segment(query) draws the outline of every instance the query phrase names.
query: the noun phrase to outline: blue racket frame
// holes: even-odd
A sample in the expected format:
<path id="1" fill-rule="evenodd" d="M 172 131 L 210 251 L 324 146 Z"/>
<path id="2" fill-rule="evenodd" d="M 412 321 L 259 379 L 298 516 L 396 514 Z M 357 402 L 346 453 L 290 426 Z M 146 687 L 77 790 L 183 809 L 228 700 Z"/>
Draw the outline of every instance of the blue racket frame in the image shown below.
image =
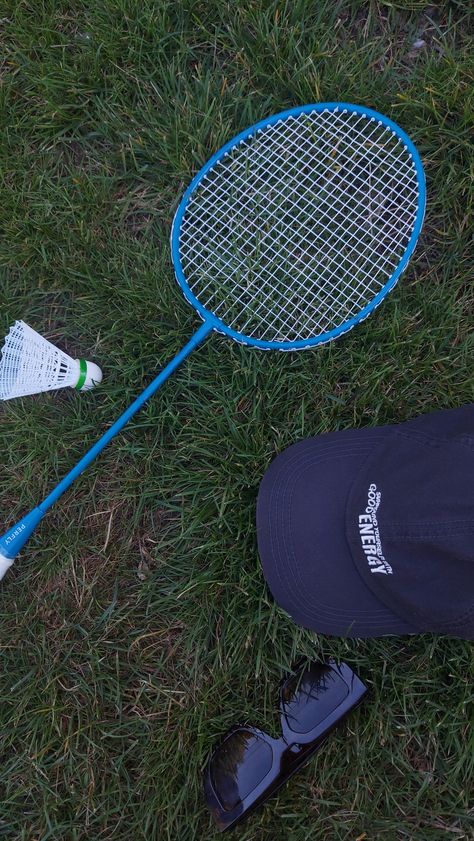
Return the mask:
<path id="1" fill-rule="evenodd" d="M 255 124 L 236 136 L 215 153 L 196 175 L 185 192 L 175 214 L 171 232 L 171 252 L 177 280 L 187 301 L 193 306 L 204 322 L 180 351 L 60 482 L 42 502 L 5 533 L 0 539 L 0 577 L 1 579 L 46 513 L 59 498 L 97 457 L 105 447 L 123 428 L 133 416 L 154 394 L 184 360 L 212 331 L 216 331 L 246 345 L 264 349 L 275 349 L 286 351 L 308 348 L 333 340 L 367 317 L 378 305 L 393 287 L 404 270 L 415 247 L 423 222 L 426 198 L 425 178 L 421 161 L 415 146 L 407 135 L 397 124 L 376 111 L 353 104 L 339 102 L 304 105 L 278 113 Z M 419 187 L 417 214 L 411 236 L 405 252 L 396 269 L 380 291 L 359 313 L 338 327 L 312 339 L 289 342 L 264 341 L 247 336 L 232 329 L 205 308 L 193 294 L 186 281 L 180 260 L 179 241 L 181 224 L 191 196 L 209 170 L 233 147 L 255 134 L 262 129 L 288 117 L 314 111 L 321 112 L 329 110 L 349 111 L 375 118 L 390 129 L 407 148 L 415 164 Z"/>
<path id="2" fill-rule="evenodd" d="M 426 202 L 426 189 L 424 172 L 421 160 L 416 147 L 406 133 L 394 122 L 378 112 L 368 108 L 343 102 L 304 105 L 278 113 L 253 125 L 234 137 L 214 154 L 194 177 L 184 194 L 174 217 L 171 233 L 171 250 L 176 277 L 185 297 L 200 315 L 203 320 L 212 324 L 213 329 L 243 344 L 264 349 L 275 349 L 285 351 L 304 349 L 328 342 L 338 337 L 366 318 L 381 302 L 394 286 L 406 267 L 416 245 L 423 222 Z M 287 342 L 265 341 L 251 337 L 230 328 L 202 305 L 192 292 L 187 283 L 181 263 L 179 244 L 181 224 L 191 197 L 208 171 L 234 147 L 263 129 L 289 117 L 311 112 L 329 111 L 347 111 L 374 118 L 386 126 L 398 137 L 408 150 L 414 162 L 419 185 L 417 213 L 412 233 L 405 252 L 396 269 L 379 292 L 358 314 L 332 330 L 310 339 Z"/>

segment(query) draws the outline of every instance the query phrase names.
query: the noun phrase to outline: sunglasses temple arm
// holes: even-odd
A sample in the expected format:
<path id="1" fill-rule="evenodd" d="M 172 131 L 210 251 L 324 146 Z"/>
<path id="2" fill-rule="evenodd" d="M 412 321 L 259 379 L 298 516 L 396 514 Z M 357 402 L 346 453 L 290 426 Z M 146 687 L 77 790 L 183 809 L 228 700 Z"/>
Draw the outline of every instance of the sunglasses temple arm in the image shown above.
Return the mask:
<path id="1" fill-rule="evenodd" d="M 0 539 L 0 580 L 30 537 L 45 514 L 51 507 L 97 457 L 107 445 L 123 428 L 134 415 L 156 392 L 185 359 L 204 339 L 213 329 L 213 324 L 209 321 L 205 321 L 194 334 L 188 342 L 103 435 L 99 439 L 41 503 L 7 531 Z"/>

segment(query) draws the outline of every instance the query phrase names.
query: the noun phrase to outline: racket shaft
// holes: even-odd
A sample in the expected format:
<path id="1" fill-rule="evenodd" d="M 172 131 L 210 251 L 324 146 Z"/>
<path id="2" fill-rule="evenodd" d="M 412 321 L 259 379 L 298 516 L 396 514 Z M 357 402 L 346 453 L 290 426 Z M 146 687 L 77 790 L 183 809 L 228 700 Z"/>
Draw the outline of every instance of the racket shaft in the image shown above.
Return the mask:
<path id="1" fill-rule="evenodd" d="M 134 415 L 156 392 L 185 359 L 204 339 L 213 330 L 213 325 L 209 322 L 204 322 L 189 341 L 125 411 L 60 482 L 38 507 L 34 509 L 0 538 L 0 579 L 10 564 L 6 564 L 2 571 L 2 560 L 9 561 L 16 557 L 27 541 L 44 515 L 59 498 L 87 468 L 97 457 L 107 445 L 124 427 Z"/>

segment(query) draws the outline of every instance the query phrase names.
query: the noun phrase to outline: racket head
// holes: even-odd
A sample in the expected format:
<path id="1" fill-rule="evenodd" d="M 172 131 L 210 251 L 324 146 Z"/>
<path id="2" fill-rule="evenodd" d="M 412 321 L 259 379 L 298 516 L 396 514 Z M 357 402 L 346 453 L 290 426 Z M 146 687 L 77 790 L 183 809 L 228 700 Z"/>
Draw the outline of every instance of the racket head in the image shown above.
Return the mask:
<path id="1" fill-rule="evenodd" d="M 194 177 L 184 194 L 174 216 L 171 233 L 171 249 L 176 278 L 187 300 L 205 321 L 211 324 L 215 330 L 239 342 L 263 349 L 296 350 L 307 348 L 333 340 L 349 330 L 372 312 L 392 289 L 406 267 L 416 245 L 423 222 L 426 199 L 425 177 L 421 160 L 417 150 L 410 138 L 396 123 L 374 110 L 348 103 L 337 102 L 310 104 L 283 111 L 260 121 L 234 137 L 216 152 Z M 315 121 L 315 130 L 331 131 L 331 121 L 354 121 L 349 127 L 349 134 L 355 130 L 355 120 L 363 129 L 358 150 L 359 156 L 365 146 L 382 148 L 378 139 L 382 137 L 389 147 L 395 163 L 391 163 L 390 179 L 393 183 L 397 160 L 392 153 L 394 149 L 401 159 L 400 168 L 411 200 L 402 209 L 406 217 L 404 237 L 396 255 L 396 261 L 377 283 L 377 287 L 363 298 L 360 307 L 351 302 L 352 311 L 338 313 L 332 325 L 329 318 L 326 326 L 317 325 L 311 335 L 311 324 L 306 326 L 305 336 L 298 335 L 296 325 L 289 337 L 284 335 L 285 329 L 270 326 L 264 335 L 254 327 L 249 333 L 232 311 L 232 319 L 228 318 L 226 310 L 230 308 L 222 294 L 217 308 L 212 307 L 200 290 L 213 284 L 209 277 L 220 275 L 218 265 L 223 265 L 228 258 L 228 241 L 221 235 L 214 252 L 209 246 L 209 218 L 215 209 L 216 219 L 211 216 L 212 236 L 219 237 L 220 213 L 233 211 L 237 213 L 237 227 L 245 225 L 245 212 L 248 191 L 253 192 L 253 174 L 251 156 L 247 151 L 253 143 L 259 144 L 259 138 L 266 138 L 277 126 L 282 126 L 280 162 L 285 156 L 284 140 L 288 124 L 309 119 Z M 359 197 L 356 202 L 355 221 L 350 221 L 348 237 L 345 241 L 345 222 L 330 224 L 329 235 L 334 240 L 341 240 L 341 248 L 353 247 L 354 231 L 359 223 L 361 199 L 361 175 L 356 173 L 355 180 L 360 181 L 356 193 Z M 324 240 L 318 237 L 318 259 L 311 264 L 311 254 L 305 267 L 308 271 L 309 280 L 300 281 L 299 305 L 307 303 L 305 287 L 317 289 L 319 285 L 318 272 Z M 235 190 L 237 197 L 227 202 L 223 198 L 223 187 L 228 183 L 219 176 L 219 168 L 232 167 L 236 156 L 240 167 L 240 184 Z M 235 292 L 232 276 L 236 274 L 235 262 L 243 264 L 249 256 L 241 234 L 237 250 L 238 254 L 227 277 L 215 281 L 225 290 L 226 285 Z M 324 157 L 330 166 L 316 162 L 320 169 L 316 174 L 321 182 L 321 172 L 328 169 L 331 177 L 331 156 L 335 155 L 337 168 L 338 145 L 341 141 L 336 130 L 329 142 L 335 144 L 329 152 L 326 140 Z M 291 295 L 285 298 L 287 286 L 292 282 L 292 272 L 288 271 L 285 279 L 280 272 L 276 282 L 276 298 L 283 292 L 284 306 L 291 310 Z M 274 182 L 270 180 L 267 186 L 262 178 L 262 161 L 259 165 L 260 190 L 259 199 L 264 201 L 265 189 L 274 190 Z M 250 237 L 250 249 L 253 263 L 259 263 L 257 242 L 253 232 Z M 301 180 L 294 160 L 289 185 L 296 188 Z M 347 285 L 348 278 L 347 268 L 339 271 L 341 290 Z M 352 165 L 352 138 L 343 152 Z M 326 220 L 328 216 L 328 205 L 324 204 L 324 211 L 319 221 L 316 207 L 316 223 Z M 309 231 L 307 227 L 301 232 L 303 247 L 307 247 L 306 237 Z M 220 193 L 219 201 L 213 207 L 212 189 Z M 206 266 L 203 274 L 199 250 L 203 250 Z M 337 215 L 340 210 L 335 197 L 331 210 Z M 331 264 L 337 262 L 333 245 L 329 259 Z M 396 220 L 393 213 L 387 227 L 394 229 Z M 377 170 L 375 179 L 378 183 L 378 193 L 383 186 Z M 289 266 L 288 258 L 292 256 L 286 244 L 285 265 Z M 377 151 L 370 162 L 376 168 L 381 166 L 376 161 Z M 336 306 L 331 307 L 337 309 L 337 297 L 345 294 L 338 291 L 330 293 L 336 296 Z M 257 276 L 252 281 L 256 290 L 261 279 Z M 271 246 L 277 248 L 277 235 L 273 235 Z M 202 225 L 200 212 L 203 206 L 206 218 Z M 263 281 L 268 289 L 272 278 L 266 277 Z M 307 155 L 303 165 L 307 168 L 311 155 Z M 366 272 L 366 268 L 356 266 L 356 272 Z M 207 196 L 203 203 L 199 197 L 200 191 Z M 377 246 L 377 231 L 371 249 Z M 238 285 L 238 296 L 246 295 Z M 280 218 L 275 221 L 282 223 L 282 211 L 279 207 Z M 246 176 L 242 177 L 242 165 L 246 168 Z M 314 189 L 318 185 L 310 182 L 310 188 Z M 316 205 L 320 197 L 316 193 L 315 199 Z M 278 302 L 274 310 L 280 313 Z M 199 280 L 200 273 L 204 275 L 204 280 Z M 322 117 L 323 123 L 318 127 L 318 122 Z M 329 122 L 329 126 L 324 124 L 325 117 Z M 259 213 L 264 215 L 261 204 Z M 311 243 L 314 252 L 314 237 Z M 364 208 L 370 215 L 370 208 Z M 189 260 L 189 251 L 193 256 Z M 275 149 L 270 153 L 275 155 Z"/>

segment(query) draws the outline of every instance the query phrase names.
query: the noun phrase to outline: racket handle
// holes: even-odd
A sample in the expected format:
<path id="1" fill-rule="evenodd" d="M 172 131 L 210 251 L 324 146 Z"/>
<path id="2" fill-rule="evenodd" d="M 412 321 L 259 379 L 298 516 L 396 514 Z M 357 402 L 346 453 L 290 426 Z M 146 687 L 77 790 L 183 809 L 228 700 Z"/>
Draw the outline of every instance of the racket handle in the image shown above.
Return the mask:
<path id="1" fill-rule="evenodd" d="M 0 580 L 4 576 L 16 557 L 28 540 L 43 517 L 44 513 L 39 506 L 30 512 L 4 534 L 0 539 Z"/>
<path id="2" fill-rule="evenodd" d="M 14 562 L 14 558 L 8 558 L 1 553 L 0 554 L 0 580 L 2 579 L 9 568 Z"/>

